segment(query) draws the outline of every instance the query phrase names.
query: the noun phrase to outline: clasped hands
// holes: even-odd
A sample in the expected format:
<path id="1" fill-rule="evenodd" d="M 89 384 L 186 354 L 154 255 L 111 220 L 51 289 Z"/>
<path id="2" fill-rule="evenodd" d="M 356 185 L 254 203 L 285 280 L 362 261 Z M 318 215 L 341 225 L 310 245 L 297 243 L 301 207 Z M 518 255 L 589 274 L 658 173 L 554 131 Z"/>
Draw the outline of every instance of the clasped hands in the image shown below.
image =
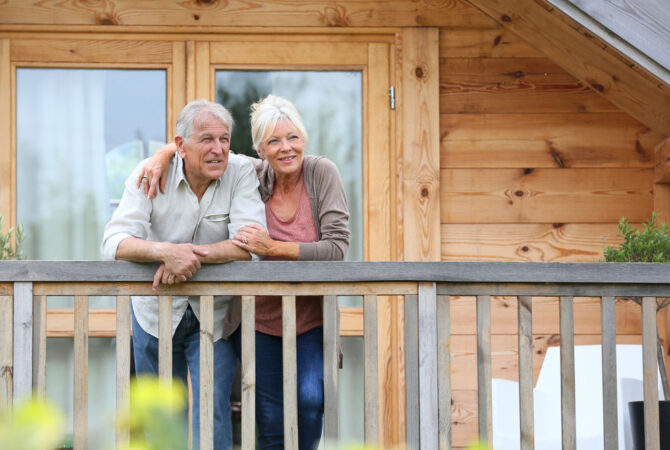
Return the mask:
<path id="1" fill-rule="evenodd" d="M 201 267 L 203 260 L 209 253 L 208 251 L 203 249 L 196 245 L 188 243 L 180 244 L 166 243 L 163 250 L 162 262 L 154 276 L 153 280 L 152 289 L 156 291 L 160 283 L 172 285 L 178 283 L 183 282 L 192 277 Z"/>

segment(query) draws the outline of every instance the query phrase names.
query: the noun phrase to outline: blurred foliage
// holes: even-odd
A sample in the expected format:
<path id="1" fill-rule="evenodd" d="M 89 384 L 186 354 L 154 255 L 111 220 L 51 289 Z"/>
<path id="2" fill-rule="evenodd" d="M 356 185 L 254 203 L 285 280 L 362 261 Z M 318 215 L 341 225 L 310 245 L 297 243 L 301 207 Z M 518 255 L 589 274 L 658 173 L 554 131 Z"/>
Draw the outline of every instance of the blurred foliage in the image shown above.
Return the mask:
<path id="1" fill-rule="evenodd" d="M 15 233 L 13 227 L 8 229 L 7 233 L 0 231 L 0 260 L 17 259 L 24 259 L 22 251 L 22 244 L 24 240 L 23 226 L 19 224 L 16 228 Z M 2 230 L 4 218 L 4 216 L 0 214 L 0 230 Z M 15 238 L 11 239 L 14 232 Z"/>
<path id="2" fill-rule="evenodd" d="M 47 402 L 33 398 L 28 398 L 10 410 L 3 411 L 0 415 L 0 448 L 4 449 L 27 450 L 40 450 L 54 448 L 58 446 L 63 435 L 65 420 L 62 413 L 56 408 Z"/>
<path id="3" fill-rule="evenodd" d="M 243 90 L 234 95 L 223 86 L 219 86 L 216 93 L 217 102 L 226 107 L 230 112 L 235 122 L 231 139 L 231 150 L 236 153 L 243 154 L 253 157 L 259 157 L 253 147 L 251 134 L 250 115 L 250 106 L 266 96 L 271 92 L 264 92 L 252 82 L 247 81 Z"/>
<path id="4" fill-rule="evenodd" d="M 117 421 L 117 427 L 127 427 L 130 431 L 130 442 L 127 450 L 156 450 L 179 449 L 187 448 L 187 419 L 185 412 L 187 399 L 185 390 L 182 384 L 176 381 L 169 384 L 154 377 L 143 375 L 132 380 L 130 387 L 130 411 L 120 411 Z"/>
<path id="5" fill-rule="evenodd" d="M 466 448 L 468 450 L 491 450 L 491 447 L 484 441 L 480 440 L 476 440 L 468 445 Z"/>

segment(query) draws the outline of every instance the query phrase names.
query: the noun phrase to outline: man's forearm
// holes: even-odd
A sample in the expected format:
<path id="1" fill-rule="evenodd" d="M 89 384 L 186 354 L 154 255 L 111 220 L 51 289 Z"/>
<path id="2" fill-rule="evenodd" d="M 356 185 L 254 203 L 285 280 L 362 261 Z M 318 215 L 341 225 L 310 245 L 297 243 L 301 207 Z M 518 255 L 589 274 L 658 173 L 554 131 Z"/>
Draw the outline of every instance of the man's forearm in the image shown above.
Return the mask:
<path id="1" fill-rule="evenodd" d="M 202 263 L 224 263 L 239 260 L 250 260 L 251 256 L 250 253 L 234 245 L 231 240 L 226 240 L 211 244 L 199 245 L 198 247 L 208 251 L 208 255 L 200 258 Z"/>
<path id="2" fill-rule="evenodd" d="M 133 237 L 128 237 L 119 243 L 116 252 L 116 259 L 137 262 L 149 262 L 164 261 L 164 251 L 165 243 L 153 241 L 149 241 Z"/>

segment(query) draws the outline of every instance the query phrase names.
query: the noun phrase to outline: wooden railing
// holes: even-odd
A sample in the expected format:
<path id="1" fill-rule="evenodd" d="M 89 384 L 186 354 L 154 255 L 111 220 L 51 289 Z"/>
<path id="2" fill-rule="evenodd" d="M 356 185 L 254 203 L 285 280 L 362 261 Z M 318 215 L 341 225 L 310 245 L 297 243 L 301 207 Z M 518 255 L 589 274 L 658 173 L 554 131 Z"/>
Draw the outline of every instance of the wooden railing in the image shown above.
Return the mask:
<path id="1" fill-rule="evenodd" d="M 283 297 L 284 419 L 286 448 L 297 448 L 295 295 L 324 295 L 324 347 L 325 439 L 337 440 L 337 363 L 336 332 L 337 296 L 364 296 L 365 441 L 378 441 L 377 295 L 404 297 L 406 410 L 406 435 L 408 447 L 418 449 L 451 449 L 450 322 L 450 296 L 477 296 L 477 364 L 479 435 L 483 440 L 492 441 L 491 362 L 491 296 L 518 296 L 520 436 L 522 449 L 533 449 L 532 296 L 560 296 L 562 448 L 576 448 L 573 296 L 601 297 L 604 425 L 605 449 L 617 448 L 616 353 L 614 309 L 616 297 L 642 297 L 642 325 L 646 448 L 659 449 L 655 297 L 670 297 L 670 266 L 657 264 L 464 263 L 334 262 L 243 262 L 203 267 L 190 282 L 159 289 L 159 373 L 161 378 L 171 378 L 171 295 L 201 295 L 201 405 L 200 430 L 201 448 L 212 448 L 213 412 L 212 315 L 213 295 L 242 295 L 242 448 L 254 448 L 255 351 L 254 346 L 254 295 L 279 295 Z M 130 295 L 155 295 L 149 284 L 156 266 L 117 262 L 56 262 L 14 261 L 0 263 L 0 402 L 9 405 L 34 391 L 44 397 L 46 388 L 46 296 L 75 296 L 74 369 L 74 448 L 86 449 L 88 308 L 89 296 L 117 296 L 117 403 L 121 408 L 129 382 L 130 334 Z M 118 444 L 128 440 L 127 430 L 117 432 Z"/>

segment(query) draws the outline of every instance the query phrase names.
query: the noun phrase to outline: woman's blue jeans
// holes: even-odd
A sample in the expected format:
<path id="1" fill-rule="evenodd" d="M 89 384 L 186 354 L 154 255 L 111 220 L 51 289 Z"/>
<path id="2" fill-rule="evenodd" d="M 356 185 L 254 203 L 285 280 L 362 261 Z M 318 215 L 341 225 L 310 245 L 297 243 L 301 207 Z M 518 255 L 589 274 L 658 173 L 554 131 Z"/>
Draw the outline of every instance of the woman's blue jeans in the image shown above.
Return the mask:
<path id="1" fill-rule="evenodd" d="M 284 449 L 283 411 L 282 354 L 282 337 L 273 336 L 256 331 L 256 419 L 258 427 L 258 441 L 260 449 Z M 324 402 L 323 398 L 323 338 L 322 327 L 318 327 L 297 336 L 297 378 L 298 400 L 298 441 L 300 450 L 313 450 L 318 444 L 322 430 Z M 241 333 L 239 327 L 232 336 L 237 352 L 241 353 Z"/>
<path id="2" fill-rule="evenodd" d="M 197 450 L 199 442 L 199 401 L 200 397 L 199 382 L 200 329 L 198 320 L 189 306 L 182 318 L 176 330 L 172 340 L 173 376 L 181 381 L 187 387 L 187 370 L 190 371 L 192 384 L 193 412 L 192 430 L 193 436 L 193 448 Z M 230 402 L 231 386 L 236 364 L 236 354 L 233 343 L 229 340 L 220 339 L 214 343 L 214 449 L 232 449 L 232 431 Z M 144 331 L 138 323 L 133 312 L 132 316 L 134 357 L 137 374 L 146 373 L 158 375 L 158 339 Z"/>

